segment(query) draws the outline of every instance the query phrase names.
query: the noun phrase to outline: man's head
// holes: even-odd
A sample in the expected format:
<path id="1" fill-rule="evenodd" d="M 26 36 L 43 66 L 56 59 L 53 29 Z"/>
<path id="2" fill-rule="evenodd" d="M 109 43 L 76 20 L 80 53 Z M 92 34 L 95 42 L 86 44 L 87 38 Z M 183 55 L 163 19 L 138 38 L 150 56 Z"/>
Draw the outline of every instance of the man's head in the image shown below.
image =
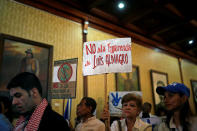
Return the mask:
<path id="1" fill-rule="evenodd" d="M 32 58 L 33 58 L 33 53 L 31 49 L 32 48 L 28 49 L 25 51 L 27 57 Z"/>
<path id="2" fill-rule="evenodd" d="M 96 104 L 97 105 L 95 100 L 92 98 L 88 97 L 84 97 L 84 99 L 83 97 L 81 101 L 77 106 L 77 116 L 82 117 L 91 116 L 94 112 L 96 108 Z"/>
<path id="3" fill-rule="evenodd" d="M 143 109 L 143 113 L 150 113 L 151 111 L 151 109 L 152 105 L 150 103 L 146 102 L 143 104 L 143 108 L 141 109 Z"/>
<path id="4" fill-rule="evenodd" d="M 11 90 L 10 91 L 10 96 L 13 97 L 12 103 L 14 107 L 15 107 L 17 112 L 21 114 L 25 114 L 29 112 L 30 112 L 35 109 L 36 105 L 38 105 L 41 101 L 42 97 L 41 99 L 42 89 L 41 84 L 38 78 L 32 73 L 27 72 L 23 72 L 15 76 L 8 84 L 7 89 Z"/>

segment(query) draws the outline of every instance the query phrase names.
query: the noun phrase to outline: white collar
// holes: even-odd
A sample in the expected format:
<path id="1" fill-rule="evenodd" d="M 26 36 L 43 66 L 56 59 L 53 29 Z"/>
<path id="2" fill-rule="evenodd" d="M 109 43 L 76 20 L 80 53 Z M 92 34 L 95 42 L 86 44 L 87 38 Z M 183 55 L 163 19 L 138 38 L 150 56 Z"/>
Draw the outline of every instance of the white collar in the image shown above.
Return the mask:
<path id="1" fill-rule="evenodd" d="M 169 125 L 170 128 L 174 128 L 178 131 L 183 131 L 183 127 L 180 125 L 179 124 L 178 129 L 176 126 L 174 122 L 173 117 L 171 117 Z"/>

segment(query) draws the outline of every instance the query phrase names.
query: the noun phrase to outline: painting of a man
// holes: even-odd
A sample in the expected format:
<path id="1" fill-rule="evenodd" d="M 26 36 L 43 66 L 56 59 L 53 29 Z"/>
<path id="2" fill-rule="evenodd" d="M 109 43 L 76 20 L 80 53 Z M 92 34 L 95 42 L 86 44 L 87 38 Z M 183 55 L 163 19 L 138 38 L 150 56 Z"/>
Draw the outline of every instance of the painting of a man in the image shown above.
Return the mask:
<path id="1" fill-rule="evenodd" d="M 37 76 L 39 76 L 39 62 L 35 57 L 34 59 L 33 53 L 31 49 L 32 48 L 28 49 L 25 51 L 26 55 L 23 59 L 22 59 L 20 68 L 20 72 L 29 72 L 33 73 Z"/>
<path id="2" fill-rule="evenodd" d="M 1 51 L 3 52 L 0 52 L 1 59 L 0 64 L 1 68 L 0 69 L 0 92 L 3 91 L 7 91 L 6 87 L 11 78 L 17 74 L 21 72 L 29 72 L 33 73 L 38 77 L 41 82 L 43 88 L 43 92 L 42 94 L 43 98 L 46 98 L 48 94 L 48 87 L 51 71 L 48 69 L 52 68 L 50 66 L 52 62 L 51 56 L 52 52 L 52 46 L 41 43 L 36 42 L 27 40 L 20 38 L 15 37 L 6 35 L 0 35 L 0 45 L 4 45 L 0 47 Z"/>

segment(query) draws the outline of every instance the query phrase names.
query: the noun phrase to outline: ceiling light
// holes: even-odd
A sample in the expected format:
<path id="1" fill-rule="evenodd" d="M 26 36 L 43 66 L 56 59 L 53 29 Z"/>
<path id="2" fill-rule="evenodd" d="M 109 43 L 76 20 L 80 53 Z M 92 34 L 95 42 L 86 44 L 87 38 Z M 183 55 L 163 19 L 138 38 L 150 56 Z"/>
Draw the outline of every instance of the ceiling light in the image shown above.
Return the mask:
<path id="1" fill-rule="evenodd" d="M 83 22 L 86 24 L 89 24 L 89 22 L 87 21 Z"/>
<path id="2" fill-rule="evenodd" d="M 194 41 L 192 40 L 190 40 L 189 42 L 190 46 Z"/>
<path id="3" fill-rule="evenodd" d="M 125 4 L 122 2 L 121 1 L 118 5 L 119 8 L 122 9 L 125 7 Z"/>

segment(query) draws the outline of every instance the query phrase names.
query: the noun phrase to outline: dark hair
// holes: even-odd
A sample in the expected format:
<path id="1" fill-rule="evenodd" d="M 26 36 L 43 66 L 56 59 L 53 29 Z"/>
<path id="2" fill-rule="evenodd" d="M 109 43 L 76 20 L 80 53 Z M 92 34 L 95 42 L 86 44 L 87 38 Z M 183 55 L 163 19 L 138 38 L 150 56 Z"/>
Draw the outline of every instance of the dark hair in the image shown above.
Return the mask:
<path id="1" fill-rule="evenodd" d="M 145 102 L 143 105 L 143 109 L 142 107 L 143 111 L 147 111 L 151 110 L 152 106 L 149 102 Z"/>
<path id="2" fill-rule="evenodd" d="M 189 101 L 187 100 L 182 107 L 180 111 L 180 115 L 179 113 L 180 119 L 180 123 L 183 128 L 183 131 L 189 131 L 190 124 L 188 120 L 189 120 L 189 119 L 192 115 L 190 106 L 189 105 Z M 172 111 L 167 111 L 167 116 L 166 123 L 168 127 L 169 128 L 170 128 L 169 126 L 171 117 L 173 116 L 174 112 Z M 178 94 L 181 96 L 183 96 L 183 94 Z"/>
<path id="3" fill-rule="evenodd" d="M 136 102 L 137 107 L 141 110 L 142 106 L 142 97 L 139 95 L 133 93 L 129 93 L 125 95 L 124 95 L 122 99 L 121 104 L 128 102 L 132 100 Z"/>
<path id="4" fill-rule="evenodd" d="M 41 96 L 42 96 L 42 87 L 40 82 L 38 78 L 35 74 L 28 72 L 23 72 L 17 75 L 13 78 L 12 78 L 10 82 L 8 83 L 7 88 L 8 89 L 19 87 L 27 91 L 28 93 L 31 89 L 36 88 L 37 88 Z"/>
<path id="5" fill-rule="evenodd" d="M 152 106 L 149 102 L 145 102 L 143 106 L 150 106 L 148 107 L 152 108 Z"/>
<path id="6" fill-rule="evenodd" d="M 11 123 L 13 119 L 12 105 L 10 99 L 8 97 L 0 96 L 0 113 L 4 113 L 4 115 L 8 118 Z M 8 111 L 4 112 L 5 108 L 7 110 Z"/>
<path id="7" fill-rule="evenodd" d="M 95 100 L 93 98 L 89 97 L 84 97 L 81 99 L 86 101 L 85 104 L 86 106 L 91 107 L 92 107 L 91 113 L 93 114 L 95 110 L 97 105 Z"/>

